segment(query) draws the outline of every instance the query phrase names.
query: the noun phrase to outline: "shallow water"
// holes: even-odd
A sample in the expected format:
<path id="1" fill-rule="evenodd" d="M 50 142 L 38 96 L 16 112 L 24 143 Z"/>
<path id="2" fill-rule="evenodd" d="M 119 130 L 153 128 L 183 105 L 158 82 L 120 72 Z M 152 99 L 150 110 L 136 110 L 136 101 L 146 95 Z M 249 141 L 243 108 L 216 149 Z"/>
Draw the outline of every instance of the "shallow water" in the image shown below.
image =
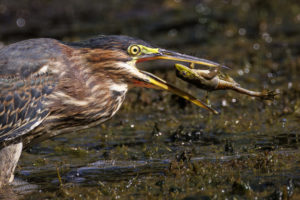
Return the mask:
<path id="1" fill-rule="evenodd" d="M 28 5 L 24 1 L 26 25 L 20 28 L 10 23 L 23 3 L 0 2 L 0 12 L 4 4 L 10 12 L 0 16 L 7 29 L 0 29 L 0 40 L 6 43 L 30 37 L 43 37 L 48 36 L 70 40 L 89 37 L 97 33 L 114 34 L 125 34 L 142 38 L 163 47 L 225 63 L 232 70 L 223 70 L 245 87 L 254 90 L 270 89 L 280 93 L 273 101 L 263 101 L 229 91 L 209 92 L 207 101 L 222 114 L 213 115 L 169 93 L 147 89 L 134 89 L 130 91 L 122 108 L 113 119 L 98 127 L 54 138 L 32 147 L 22 154 L 15 176 L 31 184 L 24 183 L 10 189 L 13 196 L 25 199 L 253 199 L 300 199 L 300 193 L 300 82 L 299 84 L 300 7 L 298 1 L 284 1 L 276 0 L 271 2 L 253 1 L 175 1 L 167 0 L 162 3 L 157 2 L 124 4 L 118 1 L 113 2 L 118 4 L 98 4 L 93 1 L 84 4 L 77 0 L 72 6 L 59 8 L 56 14 L 49 11 L 58 7 L 59 1 L 47 1 L 47 8 L 43 8 L 44 2 L 34 5 Z M 207 93 L 176 78 L 173 64 L 165 62 L 149 62 L 144 68 L 199 97 L 205 101 Z M 41 21 L 53 22 L 42 26 L 30 16 L 39 16 Z M 36 9 L 45 9 L 45 12 L 32 12 Z M 68 9 L 64 16 L 59 9 Z M 106 23 L 99 22 L 102 16 Z"/>

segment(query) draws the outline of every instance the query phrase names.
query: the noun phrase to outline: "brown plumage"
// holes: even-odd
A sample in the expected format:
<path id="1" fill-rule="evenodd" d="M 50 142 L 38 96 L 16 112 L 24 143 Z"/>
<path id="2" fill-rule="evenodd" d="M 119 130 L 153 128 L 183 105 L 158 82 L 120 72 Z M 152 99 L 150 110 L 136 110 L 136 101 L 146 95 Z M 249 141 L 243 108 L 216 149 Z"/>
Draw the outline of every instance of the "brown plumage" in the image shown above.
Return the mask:
<path id="1" fill-rule="evenodd" d="M 97 125 L 109 119 L 117 112 L 124 100 L 129 85 L 159 88 L 170 91 L 204 108 L 215 111 L 194 97 L 184 92 L 149 73 L 141 71 L 135 67 L 135 63 L 156 59 L 165 59 L 199 63 L 211 66 L 217 66 L 217 63 L 154 47 L 141 40 L 125 36 L 99 36 L 99 37 L 81 42 L 67 43 L 52 39 L 33 39 L 12 44 L 0 49 L 0 187 L 13 180 L 13 172 L 22 150 L 30 144 L 64 133 L 82 129 Z"/>
<path id="2" fill-rule="evenodd" d="M 113 59 L 111 51 L 103 53 L 98 51 L 97 49 L 88 51 L 71 47 L 54 40 L 46 39 L 28 40 L 27 48 L 34 48 L 41 43 L 56 44 L 56 52 L 51 52 L 47 56 L 43 56 L 43 63 L 36 66 L 33 60 L 30 64 L 36 69 L 30 69 L 30 74 L 21 70 L 13 75 L 6 75 L 4 70 L 1 71 L 1 93 L 3 109 L 1 117 L 1 123 L 2 123 L 0 140 L 2 147 L 20 139 L 25 146 L 37 137 L 43 136 L 45 138 L 64 132 L 78 129 L 78 126 L 87 126 L 90 124 L 98 124 L 108 119 L 117 111 L 124 99 L 125 94 L 127 90 L 122 91 L 117 95 L 109 88 L 112 83 L 119 81 L 113 71 L 107 71 L 106 67 L 113 66 L 115 61 L 111 61 L 107 58 Z M 29 133 L 20 133 L 10 134 L 17 128 L 23 127 L 27 129 L 31 129 L 39 123 L 39 128 L 33 130 Z M 86 60 L 95 64 L 87 66 Z M 38 114 L 37 110 L 40 110 L 40 117 Z M 42 53 L 44 49 L 39 48 Z M 19 57 L 16 59 L 25 59 Z M 37 57 L 36 54 L 31 56 Z M 121 54 L 116 56 L 122 57 Z M 38 60 L 41 58 L 34 58 Z M 25 58 L 31 60 L 31 58 Z"/>

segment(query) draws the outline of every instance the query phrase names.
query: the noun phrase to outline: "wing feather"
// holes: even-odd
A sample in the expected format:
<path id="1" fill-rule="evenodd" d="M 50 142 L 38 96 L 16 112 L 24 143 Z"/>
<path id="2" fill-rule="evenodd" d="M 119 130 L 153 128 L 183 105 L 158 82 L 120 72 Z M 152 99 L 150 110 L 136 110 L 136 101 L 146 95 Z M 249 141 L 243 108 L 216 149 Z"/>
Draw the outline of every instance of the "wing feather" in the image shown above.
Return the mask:
<path id="1" fill-rule="evenodd" d="M 45 103 L 49 94 L 54 90 L 56 84 L 53 80 L 48 78 L 49 76 L 48 74 L 44 74 L 37 77 L 32 77 L 30 81 L 13 79 L 9 81 L 8 79 L 0 79 L 0 96 L 5 98 L 0 98 L 0 147 L 11 143 L 20 139 L 30 131 L 40 124 L 49 114 L 49 110 L 46 108 Z M 37 79 L 45 79 L 42 82 Z"/>
<path id="2" fill-rule="evenodd" d="M 17 142 L 27 135 L 30 131 L 39 125 L 48 116 L 50 111 L 46 106 L 47 99 L 54 89 L 57 83 L 56 76 L 47 69 L 50 63 L 61 58 L 62 55 L 58 40 L 46 39 L 32 39 L 9 45 L 0 49 L 0 148 L 15 142 Z"/>

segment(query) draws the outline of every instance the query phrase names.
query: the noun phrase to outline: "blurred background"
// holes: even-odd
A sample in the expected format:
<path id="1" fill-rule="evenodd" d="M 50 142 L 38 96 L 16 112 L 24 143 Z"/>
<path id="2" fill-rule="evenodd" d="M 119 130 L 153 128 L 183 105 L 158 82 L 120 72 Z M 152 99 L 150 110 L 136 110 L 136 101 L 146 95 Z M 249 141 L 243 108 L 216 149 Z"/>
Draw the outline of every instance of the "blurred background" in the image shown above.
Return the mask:
<path id="1" fill-rule="evenodd" d="M 231 92 L 215 92 L 208 95 L 209 102 L 223 114 L 219 116 L 213 116 L 187 102 L 165 92 L 144 89 L 135 89 L 131 91 L 119 113 L 110 121 L 99 127 L 76 133 L 58 137 L 35 146 L 23 153 L 16 175 L 30 183 L 12 189 L 17 198 L 32 199 L 98 199 L 231 199 L 300 199 L 300 145 L 299 141 L 300 103 L 300 5 L 299 0 L 274 0 L 270 1 L 252 0 L 157 0 L 147 1 L 131 0 L 127 1 L 119 0 L 104 1 L 100 0 L 0 0 L 0 48 L 11 43 L 31 38 L 48 37 L 66 41 L 72 41 L 84 39 L 99 35 L 121 34 L 140 38 L 161 47 L 223 63 L 232 69 L 225 71 L 245 87 L 254 90 L 270 89 L 280 93 L 273 101 L 261 101 Z M 145 64 L 152 72 L 204 100 L 206 93 L 176 78 L 172 63 L 159 62 Z"/>

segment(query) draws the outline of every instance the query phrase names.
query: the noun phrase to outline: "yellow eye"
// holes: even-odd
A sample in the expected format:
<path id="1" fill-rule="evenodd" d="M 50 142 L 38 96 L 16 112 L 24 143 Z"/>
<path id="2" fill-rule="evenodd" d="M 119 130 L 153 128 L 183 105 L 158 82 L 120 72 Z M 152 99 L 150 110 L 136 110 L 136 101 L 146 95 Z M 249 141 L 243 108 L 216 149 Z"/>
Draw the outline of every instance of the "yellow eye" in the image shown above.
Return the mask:
<path id="1" fill-rule="evenodd" d="M 137 45 L 131 45 L 128 49 L 128 53 L 131 55 L 136 56 L 134 55 L 139 55 L 141 52 L 141 50 L 139 46 Z"/>

